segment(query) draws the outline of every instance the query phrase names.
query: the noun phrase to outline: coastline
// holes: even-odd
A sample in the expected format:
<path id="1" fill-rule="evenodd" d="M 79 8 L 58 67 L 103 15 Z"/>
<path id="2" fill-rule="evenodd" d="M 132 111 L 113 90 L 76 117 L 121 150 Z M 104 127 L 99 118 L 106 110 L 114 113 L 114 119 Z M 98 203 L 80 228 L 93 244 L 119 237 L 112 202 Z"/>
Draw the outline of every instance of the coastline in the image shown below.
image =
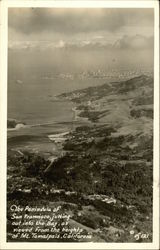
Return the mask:
<path id="1" fill-rule="evenodd" d="M 87 94 L 81 96 L 74 104 L 79 104 L 72 109 L 74 113 L 73 120 L 65 131 L 57 131 L 51 126 L 45 127 L 45 132 L 39 131 L 40 137 L 34 139 L 41 142 L 42 134 L 51 146 L 55 145 L 55 155 L 53 152 L 45 157 L 41 154 L 37 154 L 25 152 L 24 155 L 17 153 L 12 156 L 13 152 L 8 153 L 8 175 L 9 179 L 8 192 L 8 207 L 14 200 L 21 205 L 26 202 L 26 197 L 30 197 L 30 205 L 39 205 L 43 203 L 54 206 L 57 201 L 61 205 L 63 210 L 68 214 L 72 213 L 71 228 L 73 223 L 81 228 L 91 232 L 92 238 L 88 241 L 97 242 L 137 242 L 131 232 L 137 234 L 145 229 L 148 233 L 149 237 L 142 242 L 152 242 L 152 174 L 153 170 L 152 159 L 152 131 L 149 126 L 147 135 L 143 122 L 144 120 L 147 126 L 152 120 L 152 112 L 144 110 L 144 105 L 146 105 L 146 96 L 142 97 L 139 87 L 140 84 L 142 93 L 143 91 L 142 82 L 146 89 L 146 80 L 148 85 L 147 94 L 152 102 L 152 79 L 148 79 L 143 76 L 130 81 L 130 87 L 128 90 L 128 82 L 122 82 L 119 86 L 113 85 L 99 87 L 99 92 L 94 88 L 91 90 L 97 92 L 94 100 L 90 100 L 90 91 L 86 90 L 81 90 Z M 127 93 L 128 99 L 124 99 L 121 89 Z M 88 116 L 86 121 L 81 115 L 81 111 L 86 116 Z M 113 89 L 117 94 L 109 96 Z M 101 109 L 101 105 L 104 109 L 102 113 Z M 128 103 L 132 104 L 129 109 Z M 135 130 L 129 128 L 133 126 Z M 122 133 L 127 130 L 127 134 Z M 11 223 L 10 216 L 8 222 Z M 62 123 L 63 130 L 65 125 Z M 134 100 L 130 98 L 131 94 Z M 103 123 L 98 121 L 102 119 Z M 137 88 L 139 95 L 137 96 Z M 80 111 L 78 108 L 80 103 Z M 59 127 L 60 123 L 56 125 Z"/>
<path id="2" fill-rule="evenodd" d="M 74 121 L 80 121 L 80 122 L 85 121 L 88 122 L 86 121 L 90 122 L 89 121 L 88 117 L 83 117 L 79 115 L 83 112 L 82 111 L 81 109 L 80 111 L 76 105 L 73 109 L 72 107 L 72 111 L 74 112 Z"/>
<path id="3" fill-rule="evenodd" d="M 75 107 L 70 110 L 73 114 L 73 120 L 69 121 L 63 121 L 61 122 L 57 121 L 45 123 L 35 124 L 30 125 L 17 122 L 17 119 L 10 119 L 16 122 L 15 128 L 7 128 L 8 145 L 8 149 L 12 149 L 17 152 L 22 151 L 22 153 L 30 152 L 31 153 L 40 154 L 50 161 L 56 160 L 65 154 L 63 148 L 65 141 L 70 139 L 70 134 L 79 126 L 86 124 L 87 119 L 81 117 L 77 117 L 80 111 Z M 21 125 L 18 124 L 23 124 Z"/>

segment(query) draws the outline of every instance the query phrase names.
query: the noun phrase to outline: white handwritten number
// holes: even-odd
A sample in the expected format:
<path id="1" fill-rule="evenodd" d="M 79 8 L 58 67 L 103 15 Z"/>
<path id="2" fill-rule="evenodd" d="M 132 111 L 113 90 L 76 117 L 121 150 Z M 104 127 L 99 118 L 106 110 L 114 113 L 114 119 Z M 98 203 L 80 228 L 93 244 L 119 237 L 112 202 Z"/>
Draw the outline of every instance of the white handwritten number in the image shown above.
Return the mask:
<path id="1" fill-rule="evenodd" d="M 148 233 L 144 233 L 140 232 L 134 235 L 134 236 L 136 240 L 143 239 L 148 239 L 149 235 Z"/>

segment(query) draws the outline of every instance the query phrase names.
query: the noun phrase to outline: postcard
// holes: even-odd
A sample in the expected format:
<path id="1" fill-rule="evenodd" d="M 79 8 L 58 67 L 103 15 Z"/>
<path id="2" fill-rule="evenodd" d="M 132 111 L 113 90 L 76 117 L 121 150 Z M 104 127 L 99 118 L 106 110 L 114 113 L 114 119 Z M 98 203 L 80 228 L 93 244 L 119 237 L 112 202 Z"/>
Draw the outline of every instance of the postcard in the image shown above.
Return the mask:
<path id="1" fill-rule="evenodd" d="M 158 1 L 31 1 L 1 0 L 1 76 L 0 83 L 1 117 L 0 121 L 1 132 L 0 136 L 1 140 L 1 206 L 0 221 L 1 231 L 0 249 L 147 249 L 159 249 L 159 106 L 159 26 L 159 8 Z"/>

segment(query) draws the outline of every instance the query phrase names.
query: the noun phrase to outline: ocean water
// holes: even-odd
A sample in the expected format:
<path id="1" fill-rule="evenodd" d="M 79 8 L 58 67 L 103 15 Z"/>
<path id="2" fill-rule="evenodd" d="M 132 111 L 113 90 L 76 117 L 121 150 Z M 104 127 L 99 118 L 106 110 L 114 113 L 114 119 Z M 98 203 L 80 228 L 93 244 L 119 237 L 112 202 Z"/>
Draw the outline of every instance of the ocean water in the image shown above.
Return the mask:
<path id="1" fill-rule="evenodd" d="M 92 78 L 80 79 L 65 79 L 53 77 L 48 77 L 53 73 L 50 68 L 42 65 L 37 65 L 36 68 L 30 67 L 27 65 L 20 66 L 18 62 L 15 66 L 13 62 L 9 67 L 8 80 L 8 118 L 18 120 L 27 124 L 42 124 L 54 122 L 62 122 L 71 121 L 73 118 L 73 114 L 72 109 L 74 104 L 69 101 L 61 101 L 55 100 L 55 96 L 63 93 L 85 88 L 90 86 L 94 86 L 102 84 L 107 80 L 103 79 L 96 79 Z"/>
<path id="2" fill-rule="evenodd" d="M 8 148 L 15 150 L 24 150 L 45 153 L 47 152 L 53 155 L 57 155 L 59 149 L 57 149 L 58 147 L 49 139 L 51 135 L 65 132 L 70 131 L 74 128 L 74 124 L 75 114 L 73 110 L 75 104 L 68 100 L 58 100 L 55 96 L 65 92 L 69 92 L 78 88 L 84 88 L 89 86 L 93 86 L 104 83 L 104 80 L 90 79 L 86 81 L 86 79 L 84 80 L 78 79 L 76 83 L 72 80 L 68 79 L 42 79 L 41 75 L 34 76 L 31 74 L 27 77 L 23 77 L 17 76 L 15 79 L 15 73 L 12 78 L 11 75 L 8 82 L 8 119 L 15 119 L 21 122 L 27 124 L 23 127 L 20 126 L 18 129 L 9 129 L 7 134 L 8 136 Z"/>
<path id="3" fill-rule="evenodd" d="M 95 86 L 103 84 L 108 81 L 110 82 L 110 79 L 107 80 L 102 78 L 86 78 L 82 79 L 78 78 L 74 79 L 57 77 L 58 74 L 80 74 L 80 72 L 85 72 L 89 70 L 106 69 L 109 67 L 116 68 L 121 65 L 126 67 L 129 63 L 128 59 L 123 62 L 119 61 L 125 58 L 120 54 L 117 58 L 116 62 L 112 60 L 114 56 L 102 51 L 87 51 L 81 52 L 64 50 L 44 51 L 44 52 L 28 50 L 9 50 L 8 57 L 8 119 L 15 119 L 23 123 L 27 123 L 25 127 L 21 127 L 16 130 L 8 131 L 8 146 L 13 149 L 22 148 L 44 151 L 53 151 L 53 142 L 49 141 L 49 136 L 53 134 L 69 131 L 73 129 L 74 113 L 72 108 L 76 105 L 69 101 L 61 101 L 55 100 L 55 96 L 63 93 L 85 88 L 91 86 Z"/>
<path id="4" fill-rule="evenodd" d="M 81 51 L 73 50 L 43 50 L 45 51 L 33 50 L 14 49 L 8 51 L 8 118 L 11 118 L 19 120 L 28 124 L 40 124 L 63 121 L 70 121 L 73 115 L 71 111 L 73 105 L 69 102 L 61 102 L 53 101 L 55 96 L 65 92 L 69 92 L 78 89 L 87 88 L 85 87 L 100 85 L 108 81 L 112 81 L 117 79 L 90 78 L 78 79 L 80 78 L 73 79 L 56 77 L 60 74 L 70 74 L 79 75 L 83 72 L 94 71 L 101 69 L 109 74 L 109 70 L 117 69 L 120 73 L 120 68 L 133 71 L 135 67 L 138 67 L 137 62 L 133 62 L 136 57 L 129 57 L 126 55 L 116 53 L 116 60 L 113 60 L 114 56 L 111 52 L 103 50 L 79 50 Z M 143 59 L 144 55 L 139 58 Z"/>
<path id="5" fill-rule="evenodd" d="M 40 85 L 34 84 L 27 84 L 25 83 L 19 84 L 12 82 L 8 88 L 8 118 L 12 118 L 18 120 L 27 124 L 41 124 L 53 122 L 58 122 L 67 121 L 71 120 L 73 115 L 71 111 L 73 104 L 67 101 L 58 101 L 54 100 L 55 91 L 53 89 L 53 85 L 50 83 L 45 83 Z"/>

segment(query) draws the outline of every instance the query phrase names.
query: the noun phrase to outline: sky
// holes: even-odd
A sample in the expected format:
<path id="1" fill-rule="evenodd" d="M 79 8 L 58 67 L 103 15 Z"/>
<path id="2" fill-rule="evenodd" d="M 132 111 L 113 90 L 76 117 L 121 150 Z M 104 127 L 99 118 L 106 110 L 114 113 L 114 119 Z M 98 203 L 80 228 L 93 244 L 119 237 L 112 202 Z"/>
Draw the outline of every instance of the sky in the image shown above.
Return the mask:
<path id="1" fill-rule="evenodd" d="M 100 48 L 124 50 L 124 49 L 147 50 L 153 50 L 154 19 L 153 9 L 126 9 L 122 8 L 108 9 L 110 8 L 82 9 L 34 8 L 10 8 L 8 16 L 9 34 L 9 48 L 25 48 L 29 47 L 42 49 L 55 48 L 85 48 L 90 49 Z"/>

